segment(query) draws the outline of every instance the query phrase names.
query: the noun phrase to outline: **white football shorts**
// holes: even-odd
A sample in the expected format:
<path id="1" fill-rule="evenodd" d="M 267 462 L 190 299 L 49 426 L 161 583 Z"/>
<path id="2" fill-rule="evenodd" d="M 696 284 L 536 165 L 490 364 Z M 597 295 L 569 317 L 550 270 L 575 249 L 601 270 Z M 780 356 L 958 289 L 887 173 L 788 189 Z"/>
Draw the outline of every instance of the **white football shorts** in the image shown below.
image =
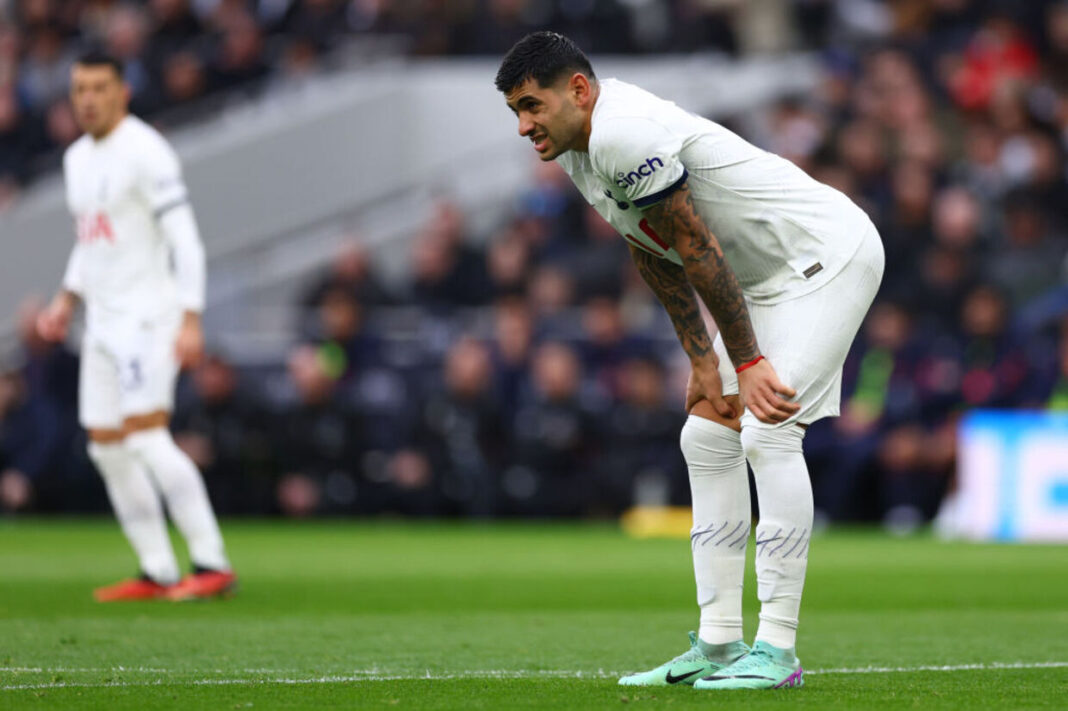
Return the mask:
<path id="1" fill-rule="evenodd" d="M 883 274 L 885 259 L 882 243 L 875 229 L 870 228 L 854 256 L 840 273 L 820 289 L 794 299 L 770 305 L 748 304 L 750 317 L 761 352 L 772 364 L 781 382 L 797 391 L 794 401 L 801 405 L 800 412 L 782 423 L 772 424 L 762 423 L 747 409 L 742 418 L 742 426 L 773 428 L 796 424 L 809 424 L 825 417 L 837 416 L 840 412 L 842 368 L 853 341 L 877 292 Z M 738 393 L 738 380 L 719 333 L 714 342 L 725 396 Z"/>
<path id="2" fill-rule="evenodd" d="M 79 420 L 85 429 L 120 429 L 125 417 L 173 410 L 174 388 L 179 368 L 175 352 L 175 344 L 181 317 L 179 311 L 155 318 L 135 317 L 110 318 L 86 332 L 82 346 L 79 388 Z"/>

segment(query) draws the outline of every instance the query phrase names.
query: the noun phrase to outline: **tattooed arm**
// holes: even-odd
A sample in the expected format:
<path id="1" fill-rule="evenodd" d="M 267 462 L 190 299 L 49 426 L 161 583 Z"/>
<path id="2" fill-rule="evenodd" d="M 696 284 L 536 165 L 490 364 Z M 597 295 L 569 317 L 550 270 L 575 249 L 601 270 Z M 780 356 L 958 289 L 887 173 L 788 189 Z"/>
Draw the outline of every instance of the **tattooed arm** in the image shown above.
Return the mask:
<path id="1" fill-rule="evenodd" d="M 704 301 L 722 334 L 725 347 L 735 367 L 748 362 L 760 355 L 759 349 L 741 287 L 726 261 L 719 243 L 697 214 L 688 185 L 684 185 L 670 196 L 650 207 L 645 214 L 651 225 L 664 241 L 673 246 L 682 258 L 685 276 Z"/>
<path id="2" fill-rule="evenodd" d="M 680 342 L 692 362 L 699 362 L 710 357 L 715 358 L 711 340 L 700 312 L 696 296 L 683 268 L 671 262 L 628 244 L 632 258 L 641 276 L 667 311 Z"/>
<path id="3" fill-rule="evenodd" d="M 700 400 L 706 399 L 721 416 L 732 420 L 736 415 L 734 409 L 723 398 L 717 358 L 693 289 L 682 267 L 628 244 L 634 262 L 640 274 L 664 307 L 670 318 L 682 347 L 690 358 L 692 369 L 687 388 L 685 406 L 689 413 Z"/>
<path id="4" fill-rule="evenodd" d="M 748 363 L 761 355 L 742 290 L 726 259 L 718 242 L 698 214 L 688 184 L 683 184 L 680 188 L 645 211 L 649 223 L 664 241 L 675 248 L 682 259 L 684 275 L 709 309 L 722 335 L 729 357 L 735 367 Z M 782 399 L 781 394 L 791 398 L 796 392 L 781 383 L 771 366 L 765 359 L 739 374 L 739 388 L 742 401 L 760 420 L 771 423 L 785 420 L 799 410 L 799 406 Z"/>

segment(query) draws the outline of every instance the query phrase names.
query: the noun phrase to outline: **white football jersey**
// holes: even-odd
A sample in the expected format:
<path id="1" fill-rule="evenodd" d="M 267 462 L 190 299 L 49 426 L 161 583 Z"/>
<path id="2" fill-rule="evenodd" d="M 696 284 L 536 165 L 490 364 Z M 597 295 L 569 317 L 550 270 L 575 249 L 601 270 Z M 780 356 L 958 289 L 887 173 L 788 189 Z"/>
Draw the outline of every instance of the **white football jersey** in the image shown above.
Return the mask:
<path id="1" fill-rule="evenodd" d="M 86 134 L 70 146 L 64 155 L 64 173 L 68 206 L 75 219 L 76 242 L 64 279 L 64 287 L 79 294 L 85 303 L 89 330 L 106 319 L 129 316 L 154 318 L 167 311 L 178 308 L 177 291 L 167 242 L 158 225 L 158 218 L 168 210 L 186 203 L 187 195 L 177 154 L 157 131 L 136 117 L 128 116 L 108 135 L 99 141 Z"/>
<path id="2" fill-rule="evenodd" d="M 758 303 L 777 303 L 815 290 L 839 273 L 857 250 L 866 231 L 874 229 L 867 215 L 842 193 L 816 181 L 787 160 L 756 147 L 715 122 L 702 118 L 635 86 L 613 79 L 604 79 L 593 110 L 588 152 L 569 151 L 556 158 L 587 200 L 629 243 L 681 265 L 679 254 L 667 245 L 643 217 L 642 209 L 656 203 L 686 182 L 699 214 L 718 241 L 747 298 Z"/>

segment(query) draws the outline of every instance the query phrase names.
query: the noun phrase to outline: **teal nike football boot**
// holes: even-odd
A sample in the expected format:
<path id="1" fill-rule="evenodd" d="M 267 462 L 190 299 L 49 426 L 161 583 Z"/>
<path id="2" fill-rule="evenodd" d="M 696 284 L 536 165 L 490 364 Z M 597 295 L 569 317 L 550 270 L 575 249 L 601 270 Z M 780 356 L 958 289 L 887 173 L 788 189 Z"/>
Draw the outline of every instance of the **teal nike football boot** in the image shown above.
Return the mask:
<path id="1" fill-rule="evenodd" d="M 757 640 L 751 652 L 732 664 L 708 675 L 700 677 L 694 684 L 694 689 L 771 689 L 800 687 L 804 685 L 803 670 L 793 648 L 781 649 Z"/>
<path id="2" fill-rule="evenodd" d="M 679 684 L 693 685 L 697 679 L 716 673 L 749 652 L 748 646 L 741 641 L 724 645 L 714 645 L 716 652 L 713 659 L 708 654 L 713 651 L 713 645 L 707 645 L 699 640 L 694 632 L 689 632 L 690 649 L 671 660 L 651 670 L 623 677 L 618 683 L 625 686 L 667 686 Z"/>

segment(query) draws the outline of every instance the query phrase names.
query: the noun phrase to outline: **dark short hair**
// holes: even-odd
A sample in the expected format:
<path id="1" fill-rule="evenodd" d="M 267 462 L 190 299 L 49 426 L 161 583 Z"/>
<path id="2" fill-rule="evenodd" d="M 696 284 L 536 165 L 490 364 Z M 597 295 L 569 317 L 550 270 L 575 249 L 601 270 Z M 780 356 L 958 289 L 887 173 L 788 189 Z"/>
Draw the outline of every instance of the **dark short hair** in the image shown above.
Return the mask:
<path id="1" fill-rule="evenodd" d="M 529 79 L 533 79 L 542 87 L 550 86 L 563 76 L 579 72 L 592 80 L 596 78 L 588 58 L 572 40 L 561 34 L 549 31 L 541 31 L 529 34 L 514 45 L 503 59 L 495 79 L 496 88 L 503 93 L 508 93 Z"/>
<path id="2" fill-rule="evenodd" d="M 120 80 L 124 77 L 124 66 L 122 61 L 116 57 L 99 49 L 90 49 L 79 56 L 76 61 L 77 65 L 89 67 L 107 66 L 111 68 Z"/>

